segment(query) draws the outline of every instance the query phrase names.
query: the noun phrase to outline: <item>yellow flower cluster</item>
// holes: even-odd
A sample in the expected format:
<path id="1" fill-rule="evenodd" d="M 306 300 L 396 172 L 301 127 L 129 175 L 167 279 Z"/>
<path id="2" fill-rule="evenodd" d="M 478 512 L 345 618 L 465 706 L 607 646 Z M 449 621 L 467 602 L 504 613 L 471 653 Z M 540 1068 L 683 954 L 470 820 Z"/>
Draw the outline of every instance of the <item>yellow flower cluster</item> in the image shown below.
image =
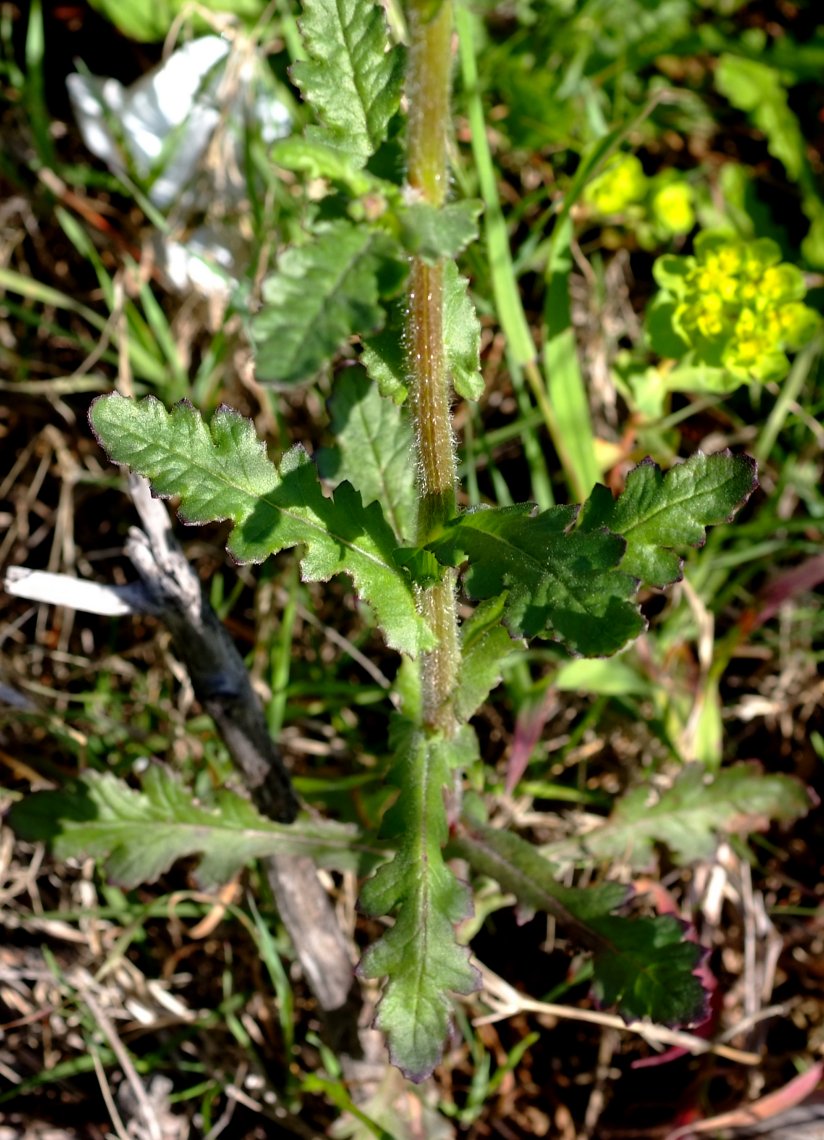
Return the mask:
<path id="1" fill-rule="evenodd" d="M 797 266 L 780 262 L 780 249 L 770 238 L 745 241 L 720 234 L 704 233 L 697 238 L 693 257 L 664 256 L 655 265 L 656 280 L 672 297 L 671 318 L 673 330 L 692 351 L 696 362 L 723 368 L 743 379 L 767 380 L 783 378 L 790 366 L 785 352 L 797 350 L 810 339 L 821 322 L 818 314 L 801 301 L 807 292 L 803 276 Z"/>
<path id="2" fill-rule="evenodd" d="M 583 195 L 584 201 L 600 216 L 609 216 L 623 213 L 630 205 L 642 201 L 647 192 L 647 179 L 639 159 L 634 154 L 620 154 L 614 156 L 606 165 L 605 169 L 588 184 Z"/>
<path id="3" fill-rule="evenodd" d="M 603 171 L 588 183 L 583 193 L 583 200 L 593 214 L 602 218 L 622 217 L 634 227 L 640 239 L 646 235 L 650 240 L 641 240 L 642 246 L 652 246 L 676 234 L 686 234 L 695 224 L 693 192 L 688 183 L 673 170 L 648 178 L 637 155 L 621 153 L 613 156 L 607 163 Z"/>

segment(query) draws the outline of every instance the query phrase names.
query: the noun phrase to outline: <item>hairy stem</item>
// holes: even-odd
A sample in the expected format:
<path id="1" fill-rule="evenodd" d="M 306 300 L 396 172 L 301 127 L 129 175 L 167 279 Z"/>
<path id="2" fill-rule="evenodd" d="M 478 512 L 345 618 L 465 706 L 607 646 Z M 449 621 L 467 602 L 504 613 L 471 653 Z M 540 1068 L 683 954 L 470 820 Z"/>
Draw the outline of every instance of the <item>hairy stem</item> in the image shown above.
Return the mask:
<path id="1" fill-rule="evenodd" d="M 444 346 L 443 321 L 443 263 L 431 265 L 416 257 L 411 264 L 407 326 L 411 405 L 417 444 L 419 506 L 418 539 L 421 544 L 455 513 L 457 474 L 450 408 L 450 382 Z M 452 0 L 443 0 L 438 7 L 429 0 L 410 0 L 408 11 L 409 36 L 407 180 L 414 197 L 438 208 L 445 202 L 448 185 L 448 145 L 450 122 Z M 421 593 L 420 608 L 437 637 L 437 647 L 422 657 L 421 670 L 424 727 L 451 736 L 457 726 L 452 701 L 457 678 L 459 655 L 454 572 L 447 572 L 442 581 Z"/>

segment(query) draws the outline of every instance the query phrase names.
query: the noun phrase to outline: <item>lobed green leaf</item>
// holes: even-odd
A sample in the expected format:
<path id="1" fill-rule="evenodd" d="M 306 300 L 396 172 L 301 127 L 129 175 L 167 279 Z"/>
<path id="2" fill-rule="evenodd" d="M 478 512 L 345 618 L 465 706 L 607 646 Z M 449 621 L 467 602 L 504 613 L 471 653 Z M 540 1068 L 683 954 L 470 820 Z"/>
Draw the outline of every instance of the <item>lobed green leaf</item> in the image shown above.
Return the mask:
<path id="1" fill-rule="evenodd" d="M 502 661 L 511 654 L 517 645 L 502 624 L 505 602 L 502 596 L 481 603 L 461 626 L 461 664 L 458 687 L 455 696 L 455 710 L 459 718 L 465 722 L 473 716 L 500 679 Z"/>
<path id="2" fill-rule="evenodd" d="M 400 207 L 397 212 L 403 246 L 411 254 L 433 263 L 446 258 L 453 259 L 478 237 L 478 217 L 483 207 L 481 201 L 469 199 L 450 203 L 438 208 L 422 201 Z"/>
<path id="3" fill-rule="evenodd" d="M 360 597 L 371 606 L 390 646 L 413 655 L 432 644 L 432 635 L 417 611 L 412 584 L 394 560 L 396 539 L 377 502 L 364 507 L 360 494 L 347 482 L 339 484 L 332 499 L 325 497 L 314 465 L 302 447 L 296 445 L 284 456 L 279 467 L 269 460 L 264 444 L 256 437 L 252 423 L 227 407 L 220 408 L 208 426 L 194 408 L 182 402 L 169 412 L 152 396 L 138 402 L 114 394 L 96 399 L 90 411 L 91 426 L 115 463 L 126 465 L 150 480 L 155 492 L 163 496 L 180 495 L 180 516 L 192 524 L 230 518 L 235 525 L 227 549 L 240 562 L 261 561 L 271 554 L 302 544 L 305 548 L 300 562 L 305 581 L 325 581 L 337 573 L 349 574 Z"/>
<path id="4" fill-rule="evenodd" d="M 685 938 L 683 923 L 673 916 L 628 918 L 621 916 L 601 917 L 592 924 L 607 945 L 593 956 L 594 979 L 592 988 L 601 1003 L 616 1007 L 626 1020 L 646 1018 L 665 1025 L 683 1026 L 700 1022 L 706 1014 L 707 997 L 700 980 L 694 972 L 699 965 L 703 954 L 700 946 Z"/>
<path id="5" fill-rule="evenodd" d="M 706 996 L 700 981 L 694 972 L 701 958 L 701 948 L 684 937 L 684 925 L 670 916 L 628 917 L 611 913 L 627 901 L 628 889 L 619 883 L 603 883 L 585 889 L 564 886 L 557 881 L 557 869 L 530 844 L 514 833 L 464 818 L 451 848 L 460 856 L 468 860 L 475 870 L 496 879 L 504 889 L 514 893 L 522 910 L 542 910 L 552 915 L 567 932 L 592 952 L 593 988 L 600 1001 L 616 1008 L 627 1021 L 645 1017 L 664 1024 L 692 1024 L 703 1017 Z"/>
<path id="6" fill-rule="evenodd" d="M 357 488 L 366 504 L 375 501 L 380 503 L 399 543 L 413 541 L 417 505 L 414 464 L 414 440 L 408 416 L 402 408 L 383 398 L 373 383 L 358 369 L 346 369 L 337 377 L 334 391 L 329 403 L 332 429 L 337 446 L 317 453 L 318 468 L 323 477 L 338 484 L 345 479 Z"/>
<path id="7" fill-rule="evenodd" d="M 293 66 L 290 74 L 324 126 L 307 130 L 307 137 L 328 143 L 347 152 L 363 165 L 386 137 L 388 122 L 399 107 L 404 65 L 403 54 L 397 46 L 386 51 L 387 29 L 383 7 L 372 0 L 303 0 L 301 30 L 308 59 Z"/>
<path id="8" fill-rule="evenodd" d="M 460 275 L 454 262 L 446 261 L 444 267 L 443 316 L 446 357 L 452 383 L 458 395 L 465 399 L 476 400 L 483 394 L 484 384 L 480 369 L 480 324 L 468 290 L 468 280 Z M 408 385 L 408 367 L 403 348 L 403 310 L 396 302 L 388 306 L 388 327 L 365 341 L 362 360 L 368 374 L 377 385 L 382 395 L 400 405 L 406 400 Z"/>
<path id="9" fill-rule="evenodd" d="M 446 262 L 444 268 L 443 326 L 447 360 L 453 385 L 458 395 L 469 400 L 477 400 L 483 395 L 484 385 L 480 364 L 480 349 L 481 329 L 479 320 L 468 290 L 468 280 L 460 275 L 454 262 Z"/>
<path id="10" fill-rule="evenodd" d="M 427 547 L 441 561 L 452 566 L 468 559 L 465 585 L 470 596 L 483 599 L 506 593 L 505 621 L 514 634 L 555 639 L 582 656 L 607 656 L 619 650 L 642 631 L 645 625 L 635 600 L 639 583 L 664 586 L 680 578 L 682 560 L 672 549 L 704 542 L 706 525 L 729 519 L 757 485 L 754 460 L 725 453 L 713 456 L 698 455 L 665 474 L 649 459 L 632 470 L 623 493 L 616 501 L 607 488 L 597 484 L 580 514 L 575 507 L 554 507 L 536 515 L 528 504 L 496 509 L 482 508 L 459 515 Z"/>
<path id="11" fill-rule="evenodd" d="M 574 652 L 590 657 L 613 654 L 641 632 L 645 624 L 634 600 L 636 579 L 618 569 L 626 544 L 623 538 L 604 531 L 588 533 L 569 529 L 576 517 L 575 507 L 555 507 L 536 515 L 527 504 L 512 507 L 474 510 L 461 515 L 427 546 L 439 560 L 453 566 L 468 558 L 469 566 L 464 582 L 470 596 L 483 599 L 506 593 L 505 621 L 515 635 L 548 637 L 563 642 Z"/>
<path id="12" fill-rule="evenodd" d="M 636 788 L 620 799 L 609 819 L 580 838 L 543 848 L 550 858 L 619 859 L 637 869 L 647 868 L 654 863 L 656 845 L 665 844 L 677 864 L 688 864 L 698 859 L 711 858 L 721 835 L 749 833 L 766 828 L 771 820 L 790 822 L 806 814 L 810 801 L 802 785 L 786 775 L 764 773 L 756 763 L 739 763 L 710 778 L 702 765 L 690 765 L 683 769 L 671 788 L 653 796 L 647 787 Z"/>
<path id="13" fill-rule="evenodd" d="M 682 560 L 672 548 L 703 545 L 706 535 L 706 526 L 728 521 L 757 486 L 757 465 L 751 457 L 724 452 L 709 456 L 698 453 L 665 473 L 649 458 L 630 471 L 623 493 L 615 500 L 606 487 L 597 484 L 582 511 L 579 528 L 588 531 L 604 528 L 625 538 L 627 544 L 620 568 L 648 585 L 663 587 L 681 578 Z"/>
<path id="14" fill-rule="evenodd" d="M 388 306 L 388 315 L 387 326 L 376 335 L 364 340 L 361 360 L 370 378 L 376 385 L 381 395 L 399 406 L 405 402 L 408 392 L 408 370 L 403 345 L 403 320 L 402 307 L 398 304 Z"/>
<path id="15" fill-rule="evenodd" d="M 382 328 L 386 317 L 381 301 L 380 273 L 389 263 L 397 273 L 394 245 L 384 234 L 340 220 L 322 227 L 308 243 L 285 250 L 276 271 L 262 283 L 263 309 L 250 321 L 250 332 L 255 351 L 257 376 L 262 380 L 284 383 L 302 380 L 315 374 L 352 335 L 374 333 Z"/>
<path id="16" fill-rule="evenodd" d="M 373 192 L 384 193 L 388 191 L 397 192 L 397 188 L 366 171 L 356 159 L 337 148 L 321 141 L 292 136 L 274 143 L 270 151 L 271 161 L 285 169 L 300 173 L 311 179 L 321 178 L 343 186 L 356 198 Z"/>
<path id="17" fill-rule="evenodd" d="M 558 882 L 556 869 L 538 849 L 511 830 L 489 826 L 483 819 L 472 818 L 466 810 L 450 844 L 450 850 L 468 861 L 476 871 L 494 879 L 517 897 L 519 905 L 525 913 L 543 911 L 552 915 L 590 949 L 598 949 L 602 943 L 589 925 L 595 920 L 608 914 L 626 902 L 629 892 L 626 886 L 616 883 L 605 883 L 586 889 L 570 888 Z"/>
<path id="18" fill-rule="evenodd" d="M 34 793 L 14 806 L 9 819 L 17 833 L 30 840 L 49 842 L 56 857 L 92 857 L 105 859 L 109 878 L 127 888 L 153 882 L 183 856 L 201 855 L 197 878 L 206 887 L 224 883 L 251 859 L 277 854 L 306 855 L 331 868 L 357 870 L 372 864 L 381 853 L 362 844 L 354 827 L 332 822 L 301 819 L 289 825 L 276 823 L 261 815 L 251 803 L 226 789 L 216 794 L 214 805 L 199 805 L 171 771 L 157 763 L 147 769 L 139 791 L 110 773 L 87 772 L 67 791 Z"/>
<path id="19" fill-rule="evenodd" d="M 470 964 L 468 950 L 457 943 L 454 926 L 471 912 L 471 901 L 467 888 L 458 882 L 444 860 L 442 850 L 448 834 L 444 794 L 453 767 L 463 762 L 467 744 L 461 740 L 453 742 L 410 732 L 398 759 L 397 776 L 403 790 L 386 823 L 400 836 L 400 846 L 392 862 L 382 866 L 363 888 L 360 904 L 367 913 L 375 916 L 397 912 L 396 922 L 364 955 L 358 970 L 362 976 L 386 978 L 375 1024 L 386 1033 L 392 1062 L 413 1080 L 420 1081 L 430 1074 L 440 1059 L 451 1019 L 451 993 L 469 994 L 480 984 L 476 971 Z"/>

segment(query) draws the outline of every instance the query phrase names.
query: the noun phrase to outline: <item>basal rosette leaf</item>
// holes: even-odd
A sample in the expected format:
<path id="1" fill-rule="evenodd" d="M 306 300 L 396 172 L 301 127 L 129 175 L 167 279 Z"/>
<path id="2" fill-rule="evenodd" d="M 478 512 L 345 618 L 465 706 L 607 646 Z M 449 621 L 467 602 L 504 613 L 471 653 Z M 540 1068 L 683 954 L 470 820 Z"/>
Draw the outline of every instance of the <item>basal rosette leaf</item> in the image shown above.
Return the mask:
<path id="1" fill-rule="evenodd" d="M 403 77 L 403 52 L 396 46 L 387 51 L 387 27 L 383 7 L 372 0 L 303 0 L 300 25 L 308 59 L 294 65 L 290 74 L 324 126 L 307 130 L 307 137 L 327 142 L 347 152 L 363 164 L 377 149 L 385 137 L 389 121 L 398 108 Z"/>
<path id="2" fill-rule="evenodd" d="M 379 851 L 362 843 L 353 827 L 328 821 L 299 820 L 291 824 L 278 824 L 264 817 L 247 800 L 226 790 L 218 793 L 212 805 L 200 805 L 172 772 L 160 764 L 147 768 L 139 791 L 111 773 L 88 772 L 66 791 L 34 793 L 14 806 L 9 817 L 14 830 L 26 839 L 50 842 L 55 857 L 94 857 L 104 859 L 110 878 L 128 889 L 157 880 L 178 858 L 201 855 L 197 878 L 205 886 L 221 885 L 252 859 L 277 854 L 306 855 L 331 868 L 362 870 L 381 857 Z"/>
<path id="3" fill-rule="evenodd" d="M 155 492 L 163 496 L 180 495 L 180 516 L 192 524 L 230 518 L 235 525 L 227 549 L 239 562 L 257 562 L 281 550 L 303 545 L 302 570 L 306 581 L 325 581 L 338 572 L 350 575 L 360 597 L 372 608 L 390 646 L 413 655 L 432 644 L 432 635 L 417 612 L 413 589 L 406 574 L 393 561 L 397 541 L 377 502 L 365 507 L 358 492 L 348 483 L 341 483 L 331 499 L 324 496 L 315 467 L 302 447 L 296 445 L 283 457 L 279 467 L 270 461 L 250 422 L 229 408 L 220 408 L 208 426 L 194 408 L 182 402 L 169 411 L 152 396 L 138 402 L 114 394 L 96 399 L 89 414 L 92 427 L 114 462 L 125 465 L 149 479 Z"/>
<path id="4" fill-rule="evenodd" d="M 659 1023 L 689 1025 L 701 1019 L 707 999 L 702 984 L 694 972 L 700 961 L 701 948 L 685 938 L 682 924 L 669 916 L 633 917 L 612 913 L 626 903 L 630 891 L 623 884 L 607 882 L 586 888 L 568 887 L 557 881 L 557 869 L 529 843 L 515 833 L 463 817 L 450 849 L 469 862 L 475 871 L 497 880 L 503 889 L 516 895 L 521 912 L 543 911 L 553 916 L 561 928 L 592 953 L 593 987 L 601 1003 L 615 1007 L 628 1020 L 647 1017 Z"/>
<path id="5" fill-rule="evenodd" d="M 375 333 L 383 327 L 386 315 L 381 300 L 381 273 L 389 266 L 396 277 L 400 271 L 395 247 L 387 236 L 367 227 L 357 227 L 345 221 L 337 221 L 321 228 L 309 242 L 286 250 L 281 257 L 276 271 L 262 283 L 263 309 L 249 322 L 258 378 L 267 381 L 286 383 L 306 379 L 319 371 L 351 335 Z"/>
<path id="6" fill-rule="evenodd" d="M 505 623 L 515 635 L 545 637 L 565 643 L 573 652 L 588 656 L 605 656 L 615 652 L 640 633 L 645 624 L 634 600 L 637 580 L 618 568 L 625 549 L 624 539 L 605 530 L 586 532 L 572 529 L 576 515 L 575 507 L 555 507 L 536 515 L 528 504 L 514 507 L 468 511 L 460 516 L 426 547 L 442 562 L 453 565 L 469 560 L 464 582 L 469 596 L 485 600 L 506 592 Z"/>
<path id="7" fill-rule="evenodd" d="M 402 794 L 390 814 L 389 827 L 400 835 L 400 846 L 392 862 L 383 865 L 362 889 L 361 908 L 374 917 L 396 912 L 395 924 L 364 954 L 358 972 L 365 977 L 386 978 L 375 1024 L 387 1035 L 392 1062 L 413 1080 L 420 1081 L 430 1074 L 440 1059 L 451 1020 L 451 993 L 467 994 L 478 988 L 479 977 L 470 963 L 468 950 L 457 943 L 454 926 L 472 911 L 468 889 L 456 879 L 443 858 L 442 849 L 448 835 L 444 794 L 453 767 L 463 759 L 464 743 L 427 738 L 416 732 L 407 737 L 396 771 Z"/>
<path id="8" fill-rule="evenodd" d="M 588 949 L 599 949 L 602 940 L 592 930 L 592 923 L 626 903 L 630 892 L 626 886 L 618 883 L 604 883 L 585 889 L 569 887 L 559 882 L 555 866 L 544 857 L 537 848 L 510 829 L 492 827 L 482 818 L 474 818 L 471 808 L 463 815 L 450 842 L 450 851 L 467 860 L 476 871 L 497 881 L 516 896 L 522 913 L 530 914 L 540 910 L 552 915 Z"/>
<path id="9" fill-rule="evenodd" d="M 628 918 L 621 916 L 606 916 L 593 921 L 593 928 L 604 940 L 605 946 L 593 955 L 594 992 L 603 1004 L 617 1007 L 623 1017 L 629 1020 L 648 1018 L 665 1025 L 690 1025 L 702 1020 L 705 1014 L 707 997 L 700 980 L 694 972 L 700 963 L 702 948 L 684 937 L 684 925 L 672 916 Z"/>
<path id="10" fill-rule="evenodd" d="M 802 785 L 788 776 L 766 773 L 755 763 L 739 763 L 710 778 L 703 766 L 695 764 L 684 768 L 670 788 L 653 796 L 647 787 L 634 788 L 618 801 L 610 818 L 578 839 L 557 843 L 543 849 L 548 858 L 564 860 L 618 859 L 638 870 L 654 865 L 657 845 L 666 845 L 676 863 L 681 865 L 712 856 L 722 835 L 737 834 L 745 835 L 768 826 L 770 821 L 790 822 L 804 815 L 809 808 L 809 799 Z"/>
<path id="11" fill-rule="evenodd" d="M 621 561 L 621 569 L 649 585 L 664 587 L 681 578 L 682 559 L 675 551 L 687 546 L 704 545 L 707 526 L 730 520 L 757 486 L 756 462 L 747 455 L 734 456 L 728 451 L 709 456 L 699 453 L 664 473 L 651 459 L 644 460 L 627 477 L 625 489 L 616 500 L 604 486 L 596 486 L 581 513 L 580 530 L 605 528 L 626 539 L 626 550 Z"/>

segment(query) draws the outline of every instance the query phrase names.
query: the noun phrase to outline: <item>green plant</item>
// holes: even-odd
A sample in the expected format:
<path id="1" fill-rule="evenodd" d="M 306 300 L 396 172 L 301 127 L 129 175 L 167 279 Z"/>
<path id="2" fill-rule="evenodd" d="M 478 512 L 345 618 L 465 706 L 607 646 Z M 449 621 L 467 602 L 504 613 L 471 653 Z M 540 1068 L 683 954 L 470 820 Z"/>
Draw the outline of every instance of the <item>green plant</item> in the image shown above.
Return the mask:
<path id="1" fill-rule="evenodd" d="M 605 486 L 585 487 L 583 504 L 537 510 L 530 504 L 460 510 L 451 413 L 452 385 L 466 399 L 479 395 L 479 325 L 455 259 L 476 236 L 477 203 L 448 203 L 452 4 L 409 0 L 407 53 L 387 43 L 382 10 L 366 0 L 306 0 L 303 32 L 306 57 L 293 74 L 320 123 L 274 152 L 278 164 L 325 180 L 329 190 L 302 243 L 287 250 L 264 285 L 262 310 L 248 320 L 261 380 L 284 383 L 308 379 L 343 349 L 351 361 L 336 377 L 333 416 L 339 416 L 338 450 L 323 461 L 336 486 L 327 496 L 312 460 L 299 444 L 273 463 L 249 421 L 224 407 L 207 424 L 191 405 L 105 396 L 92 405 L 91 425 L 114 461 L 148 477 L 158 495 L 179 496 L 182 516 L 190 523 L 229 518 L 235 526 L 227 548 L 238 561 L 254 562 L 299 545 L 303 578 L 315 582 L 346 573 L 391 646 L 416 666 L 403 668 L 392 743 L 397 794 L 376 840 L 331 823 L 270 824 L 230 793 L 195 806 L 171 775 L 154 771 L 138 792 L 107 776 L 88 775 L 71 798 L 35 796 L 14 811 L 19 829 L 58 841 L 58 850 L 103 854 L 126 885 L 157 876 L 177 855 L 204 852 L 206 878 L 228 874 L 250 856 L 297 849 L 363 869 L 363 859 L 380 862 L 360 897 L 367 914 L 396 919 L 360 962 L 361 975 L 385 979 L 378 1020 L 388 1037 L 392 1058 L 407 1075 L 421 1080 L 438 1062 L 450 1020 L 451 994 L 472 992 L 478 978 L 455 927 L 470 911 L 470 893 L 448 861 L 455 854 L 516 893 L 524 905 L 553 913 L 592 951 L 596 993 L 629 1016 L 688 1023 L 699 1018 L 705 999 L 694 970 L 701 953 L 671 916 L 630 919 L 620 913 L 627 891 L 618 883 L 582 890 L 559 885 L 553 865 L 522 838 L 490 827 L 473 798 L 463 802 L 463 774 L 481 765 L 471 718 L 497 682 L 502 664 L 527 637 L 552 639 L 574 655 L 598 657 L 617 653 L 646 628 L 637 597 L 642 587 L 663 588 L 680 579 L 683 548 L 702 544 L 707 526 L 729 519 L 755 488 L 755 463 L 746 456 L 699 454 L 665 474 L 651 461 L 634 468 L 617 500 Z M 702 778 L 681 791 L 701 809 L 702 830 L 734 830 L 749 819 L 744 771 L 735 768 L 722 807 Z M 400 186 L 378 173 L 396 137 L 404 65 L 408 100 L 406 182 Z M 804 796 L 792 783 L 778 776 L 770 786 L 770 813 L 789 818 L 803 810 Z M 457 578 L 462 567 L 465 596 L 479 603 L 466 621 L 458 621 Z M 652 837 L 685 848 L 664 825 Z M 163 840 L 146 859 L 147 828 Z M 359 366 L 353 359 L 352 336 L 363 339 Z"/>
<path id="2" fill-rule="evenodd" d="M 824 203 L 817 186 L 817 181 L 809 162 L 804 136 L 797 118 L 790 106 L 786 84 L 786 73 L 762 60 L 763 43 L 757 38 L 750 43 L 755 57 L 748 59 L 736 54 L 724 53 L 719 60 L 715 78 L 717 88 L 736 108 L 745 112 L 764 136 L 770 153 L 783 164 L 789 179 L 796 183 L 800 192 L 802 208 L 809 222 L 809 229 L 801 245 L 802 254 L 809 264 L 819 268 L 824 264 Z"/>

